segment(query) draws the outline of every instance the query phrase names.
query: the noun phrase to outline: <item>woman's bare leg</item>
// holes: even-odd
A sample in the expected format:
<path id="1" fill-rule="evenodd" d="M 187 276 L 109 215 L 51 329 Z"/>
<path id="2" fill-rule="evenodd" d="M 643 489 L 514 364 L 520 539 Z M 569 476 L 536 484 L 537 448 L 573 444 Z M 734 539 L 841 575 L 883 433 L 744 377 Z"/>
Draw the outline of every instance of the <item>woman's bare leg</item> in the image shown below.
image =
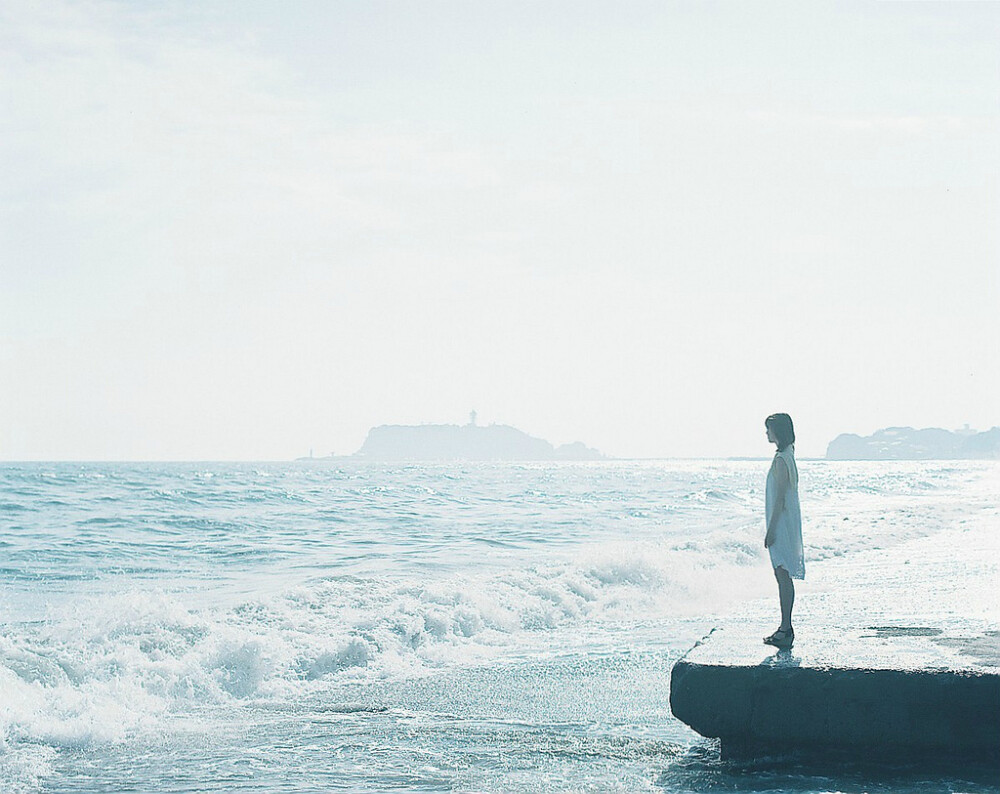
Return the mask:
<path id="1" fill-rule="evenodd" d="M 785 631 L 789 631 L 792 627 L 791 618 L 794 601 L 794 587 L 792 579 L 784 567 L 778 567 L 774 569 L 775 577 L 778 583 L 780 607 L 781 611 L 781 621 L 780 630 Z"/>

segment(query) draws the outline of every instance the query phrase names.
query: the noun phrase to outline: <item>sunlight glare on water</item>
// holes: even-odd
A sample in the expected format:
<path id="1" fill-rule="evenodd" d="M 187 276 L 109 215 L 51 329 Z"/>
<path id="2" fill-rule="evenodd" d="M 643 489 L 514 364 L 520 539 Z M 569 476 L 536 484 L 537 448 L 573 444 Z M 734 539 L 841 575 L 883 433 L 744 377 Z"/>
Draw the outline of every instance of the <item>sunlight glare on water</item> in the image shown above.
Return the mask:
<path id="1" fill-rule="evenodd" d="M 324 791 L 340 788 L 507 791 L 826 790 L 828 783 L 799 770 L 737 770 L 720 763 L 712 746 L 670 716 L 668 683 L 671 664 L 728 612 L 750 599 L 771 598 L 773 585 L 761 545 L 764 462 L 653 461 L 574 464 L 327 465 L 307 464 L 6 464 L 0 468 L 4 517 L 0 653 L 0 780 L 8 791 Z M 802 597 L 821 592 L 851 567 L 874 551 L 931 555 L 926 539 L 964 524 L 972 528 L 995 519 L 996 463 L 803 463 L 800 467 L 808 569 Z M 903 789 L 932 790 L 934 781 L 906 778 Z M 902 599 L 881 608 L 913 611 Z M 847 788 L 866 784 L 861 771 Z"/>

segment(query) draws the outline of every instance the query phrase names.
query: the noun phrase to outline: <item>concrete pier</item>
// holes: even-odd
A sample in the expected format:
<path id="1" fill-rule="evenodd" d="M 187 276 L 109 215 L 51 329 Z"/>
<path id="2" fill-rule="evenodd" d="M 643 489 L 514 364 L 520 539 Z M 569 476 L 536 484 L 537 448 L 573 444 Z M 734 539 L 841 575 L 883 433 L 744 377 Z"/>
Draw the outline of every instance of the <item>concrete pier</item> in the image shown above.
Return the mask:
<path id="1" fill-rule="evenodd" d="M 990 631 L 978 635 L 956 636 L 932 625 L 898 625 L 863 627 L 810 626 L 800 629 L 793 648 L 784 652 L 762 644 L 763 624 L 753 621 L 714 630 L 673 666 L 670 703 L 675 716 L 706 737 L 719 738 L 724 757 L 753 757 L 776 754 L 835 756 L 876 760 L 916 759 L 934 763 L 964 758 L 989 764 L 1000 763 L 1000 632 Z"/>

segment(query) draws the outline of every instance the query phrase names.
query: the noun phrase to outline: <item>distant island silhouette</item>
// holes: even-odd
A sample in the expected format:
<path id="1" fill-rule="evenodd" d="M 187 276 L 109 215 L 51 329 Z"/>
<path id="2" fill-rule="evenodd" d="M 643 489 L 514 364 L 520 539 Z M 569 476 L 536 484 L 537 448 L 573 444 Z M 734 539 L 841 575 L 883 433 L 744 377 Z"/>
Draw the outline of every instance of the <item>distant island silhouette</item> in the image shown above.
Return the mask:
<path id="1" fill-rule="evenodd" d="M 473 417 L 467 425 L 428 424 L 424 425 L 384 425 L 371 428 L 363 445 L 353 457 L 370 460 L 440 460 L 507 461 L 596 460 L 605 459 L 603 454 L 578 442 L 556 446 L 545 440 L 531 436 L 516 428 L 506 425 L 477 426 Z"/>
<path id="2" fill-rule="evenodd" d="M 854 434 L 841 434 L 829 443 L 826 454 L 827 460 L 907 460 L 952 459 L 1000 459 L 1000 426 L 983 432 L 977 432 L 967 427 L 961 430 L 951 431 L 939 428 L 916 429 L 909 427 L 892 427 L 879 430 L 869 436 L 864 437 Z"/>
<path id="3" fill-rule="evenodd" d="M 361 448 L 353 455 L 322 458 L 299 458 L 299 460 L 441 461 L 586 461 L 607 459 L 602 453 L 579 442 L 556 446 L 545 440 L 531 436 L 513 426 L 492 424 L 484 426 L 476 425 L 476 412 L 472 411 L 468 424 L 381 425 L 370 429 Z"/>

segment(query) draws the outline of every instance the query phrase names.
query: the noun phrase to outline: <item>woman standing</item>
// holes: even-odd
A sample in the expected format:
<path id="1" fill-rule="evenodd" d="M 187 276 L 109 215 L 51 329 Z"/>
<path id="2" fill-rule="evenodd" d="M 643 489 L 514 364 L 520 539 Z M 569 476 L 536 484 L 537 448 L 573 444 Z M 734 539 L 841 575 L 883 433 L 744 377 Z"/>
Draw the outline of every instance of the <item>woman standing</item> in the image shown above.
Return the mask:
<path id="1" fill-rule="evenodd" d="M 793 579 L 804 579 L 805 571 L 801 527 L 801 516 L 798 495 L 798 475 L 794 455 L 795 436 L 791 417 L 783 412 L 769 416 L 765 421 L 768 441 L 776 444 L 777 450 L 768 474 L 766 484 L 766 534 L 764 544 L 768 550 L 778 585 L 781 614 L 781 623 L 777 631 L 763 639 L 765 643 L 784 648 L 790 647 L 795 639 L 791 619 L 794 596 Z"/>

